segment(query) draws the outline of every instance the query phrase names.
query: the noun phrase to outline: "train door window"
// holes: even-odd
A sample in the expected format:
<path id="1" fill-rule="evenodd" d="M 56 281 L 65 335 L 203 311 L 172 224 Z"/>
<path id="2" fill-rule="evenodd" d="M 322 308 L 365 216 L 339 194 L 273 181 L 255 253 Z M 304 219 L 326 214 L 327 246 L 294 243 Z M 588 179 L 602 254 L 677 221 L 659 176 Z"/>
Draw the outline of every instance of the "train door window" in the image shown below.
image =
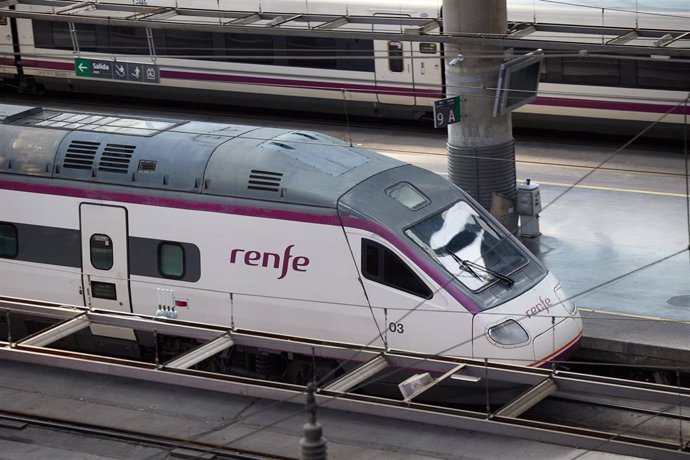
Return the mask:
<path id="1" fill-rule="evenodd" d="M 164 277 L 169 278 L 180 279 L 184 277 L 185 271 L 185 258 L 184 249 L 181 244 L 164 242 L 159 245 L 158 252 L 158 267 L 160 274 Z"/>
<path id="2" fill-rule="evenodd" d="M 113 266 L 113 246 L 111 238 L 109 236 L 102 234 L 93 234 L 90 239 L 90 259 L 93 267 L 100 270 L 110 270 Z"/>
<path id="3" fill-rule="evenodd" d="M 388 50 L 389 68 L 391 72 L 397 72 L 395 73 L 403 72 L 404 67 L 403 58 L 403 47 L 402 42 L 396 41 L 389 41 L 388 44 Z"/>
<path id="4" fill-rule="evenodd" d="M 362 239 L 362 271 L 365 278 L 426 299 L 430 299 L 433 295 L 429 287 L 396 255 L 392 251 L 377 243 L 370 240 Z"/>
<path id="5" fill-rule="evenodd" d="M 16 258 L 18 251 L 18 240 L 16 227 L 14 225 L 7 223 L 0 223 L 0 258 Z"/>

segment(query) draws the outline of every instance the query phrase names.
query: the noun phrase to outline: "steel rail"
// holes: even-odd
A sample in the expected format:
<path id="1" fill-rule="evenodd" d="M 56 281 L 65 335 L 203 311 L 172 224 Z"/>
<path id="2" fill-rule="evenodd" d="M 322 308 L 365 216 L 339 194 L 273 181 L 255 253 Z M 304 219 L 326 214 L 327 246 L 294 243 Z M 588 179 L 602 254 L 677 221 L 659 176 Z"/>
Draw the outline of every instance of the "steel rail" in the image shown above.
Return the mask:
<path id="1" fill-rule="evenodd" d="M 264 459 L 287 460 L 297 460 L 293 457 L 264 453 L 197 440 L 150 433 L 145 433 L 119 428 L 105 427 L 82 422 L 78 422 L 54 417 L 49 417 L 12 410 L 0 409 L 0 419 L 24 423 L 32 425 L 102 437 L 140 443 L 172 449 L 182 448 L 186 450 L 194 451 L 200 454 L 211 452 L 229 458 L 240 460 L 255 460 Z"/>

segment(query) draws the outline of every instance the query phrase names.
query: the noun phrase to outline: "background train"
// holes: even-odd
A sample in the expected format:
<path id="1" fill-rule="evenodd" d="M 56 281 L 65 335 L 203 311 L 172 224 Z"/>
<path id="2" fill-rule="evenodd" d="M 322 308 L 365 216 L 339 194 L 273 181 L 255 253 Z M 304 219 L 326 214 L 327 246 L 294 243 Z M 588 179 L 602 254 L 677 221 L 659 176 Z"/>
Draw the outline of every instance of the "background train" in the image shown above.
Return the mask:
<path id="1" fill-rule="evenodd" d="M 147 315 L 173 315 L 182 320 L 317 339 L 460 357 L 484 358 L 539 367 L 572 351 L 583 333 L 578 308 L 565 296 L 557 279 L 527 249 L 463 191 L 436 174 L 314 132 L 211 123 L 143 119 L 51 110 L 0 104 L 0 294 Z M 131 331 L 91 330 L 95 335 L 145 341 Z"/>
<path id="2" fill-rule="evenodd" d="M 152 0 L 134 3 L 154 7 L 196 8 L 195 12 L 166 19 L 166 12 L 144 11 L 133 15 L 133 1 L 117 0 L 95 7 L 64 1 L 63 12 L 52 2 L 17 4 L 15 10 L 45 13 L 38 21 L 25 18 L 5 20 L 0 27 L 0 74 L 9 86 L 16 85 L 21 74 L 22 85 L 76 93 L 138 96 L 166 100 L 219 103 L 256 107 L 268 110 L 280 108 L 389 117 L 416 118 L 430 116 L 434 101 L 444 96 L 445 53 L 442 44 L 320 36 L 264 35 L 254 27 L 246 33 L 226 33 L 198 28 L 215 24 L 217 10 L 270 13 L 281 13 L 280 20 L 299 13 L 383 17 L 441 18 L 441 0 L 363 2 L 359 1 L 187 1 Z M 690 63 L 682 60 L 652 59 L 649 54 L 631 59 L 547 52 L 542 68 L 539 97 L 533 103 L 520 108 L 515 119 L 516 126 L 548 127 L 607 131 L 638 129 L 661 118 L 657 133 L 678 134 L 688 105 L 673 107 L 685 99 L 690 88 Z M 687 31 L 690 14 L 686 3 L 670 0 L 660 2 L 613 0 L 606 2 L 560 2 L 509 0 L 509 20 L 517 22 L 560 22 L 569 24 Z M 98 78 L 78 72 L 76 58 L 110 61 L 112 78 Z M 88 23 L 87 18 L 107 17 L 118 19 L 132 18 L 129 26 Z M 148 29 L 142 25 L 146 19 L 162 26 Z M 141 77 L 147 70 L 153 72 L 150 84 Z M 107 5 L 119 5 L 120 9 L 102 10 Z M 137 78 L 126 78 L 127 73 L 137 74 Z"/>

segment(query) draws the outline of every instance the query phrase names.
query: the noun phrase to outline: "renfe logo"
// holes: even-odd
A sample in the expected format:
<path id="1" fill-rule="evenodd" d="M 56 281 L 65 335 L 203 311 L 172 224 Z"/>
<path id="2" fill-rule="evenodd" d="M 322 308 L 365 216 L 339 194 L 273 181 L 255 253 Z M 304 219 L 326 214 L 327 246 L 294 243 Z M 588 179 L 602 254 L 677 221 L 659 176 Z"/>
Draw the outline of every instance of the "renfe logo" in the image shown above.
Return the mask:
<path id="1" fill-rule="evenodd" d="M 552 306 L 552 302 L 550 298 L 543 299 L 539 297 L 540 302 L 534 306 L 526 310 L 527 318 L 534 316 L 543 311 L 546 311 L 547 313 Z"/>
<path id="2" fill-rule="evenodd" d="M 286 276 L 289 269 L 300 272 L 306 272 L 306 268 L 310 262 L 309 258 L 302 256 L 293 257 L 291 251 L 294 245 L 290 245 L 284 251 L 282 257 L 278 254 L 274 253 L 241 249 L 237 248 L 232 250 L 230 256 L 230 264 L 241 263 L 250 266 L 260 266 L 264 268 L 271 267 L 275 269 L 280 269 L 280 275 L 277 279 L 282 279 Z"/>

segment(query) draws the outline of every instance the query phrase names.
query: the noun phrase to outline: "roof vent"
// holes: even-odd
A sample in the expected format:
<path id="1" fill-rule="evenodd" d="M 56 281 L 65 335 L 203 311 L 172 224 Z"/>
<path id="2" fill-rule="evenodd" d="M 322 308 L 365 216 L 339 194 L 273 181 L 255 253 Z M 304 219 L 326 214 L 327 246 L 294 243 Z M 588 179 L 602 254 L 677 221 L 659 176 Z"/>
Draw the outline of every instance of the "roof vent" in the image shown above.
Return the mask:
<path id="1" fill-rule="evenodd" d="M 108 144 L 104 149 L 100 159 L 98 170 L 103 171 L 119 173 L 127 173 L 132 155 L 136 147 L 130 145 L 112 144 Z"/>
<path id="2" fill-rule="evenodd" d="M 283 174 L 281 173 L 257 170 L 252 170 L 249 177 L 248 185 L 248 189 L 253 190 L 258 190 L 274 192 L 279 192 Z"/>
<path id="3" fill-rule="evenodd" d="M 64 160 L 63 167 L 66 168 L 91 170 L 93 165 L 94 159 L 100 143 L 83 141 L 73 140 L 67 149 Z"/>

